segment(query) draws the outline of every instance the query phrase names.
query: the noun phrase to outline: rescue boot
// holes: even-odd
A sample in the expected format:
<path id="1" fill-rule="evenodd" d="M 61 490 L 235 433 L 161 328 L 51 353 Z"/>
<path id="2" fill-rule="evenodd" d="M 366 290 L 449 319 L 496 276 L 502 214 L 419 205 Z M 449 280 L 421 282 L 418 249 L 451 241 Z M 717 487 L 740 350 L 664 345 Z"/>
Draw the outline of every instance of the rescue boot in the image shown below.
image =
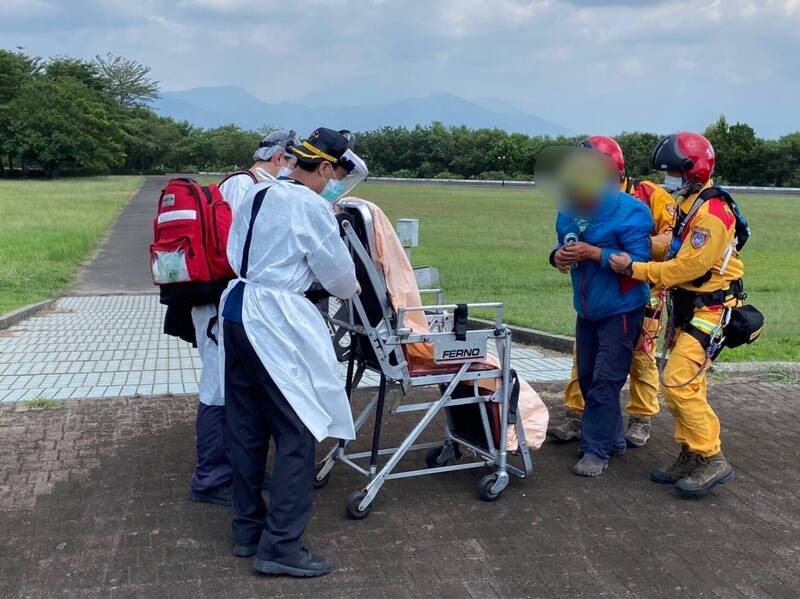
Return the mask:
<path id="1" fill-rule="evenodd" d="M 698 464 L 699 454 L 690 451 L 687 445 L 683 445 L 680 453 L 671 466 L 667 468 L 660 468 L 651 472 L 650 479 L 654 482 L 661 484 L 674 484 L 691 474 Z"/>
<path id="2" fill-rule="evenodd" d="M 720 452 L 712 456 L 707 457 L 697 456 L 697 465 L 691 473 L 677 482 L 675 486 L 681 495 L 688 496 L 697 496 L 704 495 L 717 485 L 724 485 L 734 477 L 734 469 L 727 461 L 723 454 Z"/>
<path id="3" fill-rule="evenodd" d="M 598 477 L 608 468 L 608 462 L 592 454 L 586 453 L 581 458 L 573 467 L 572 471 L 576 475 L 586 477 Z"/>
<path id="4" fill-rule="evenodd" d="M 628 425 L 625 437 L 626 442 L 628 447 L 635 448 L 640 448 L 644 446 L 650 438 L 651 428 L 650 418 L 645 416 L 640 416 L 630 415 L 628 421 Z"/>
<path id="5" fill-rule="evenodd" d="M 580 439 L 581 435 L 582 421 L 582 413 L 571 410 L 566 410 L 564 415 L 561 421 L 554 423 L 548 427 L 547 435 L 552 441 L 559 442 L 565 442 Z"/>

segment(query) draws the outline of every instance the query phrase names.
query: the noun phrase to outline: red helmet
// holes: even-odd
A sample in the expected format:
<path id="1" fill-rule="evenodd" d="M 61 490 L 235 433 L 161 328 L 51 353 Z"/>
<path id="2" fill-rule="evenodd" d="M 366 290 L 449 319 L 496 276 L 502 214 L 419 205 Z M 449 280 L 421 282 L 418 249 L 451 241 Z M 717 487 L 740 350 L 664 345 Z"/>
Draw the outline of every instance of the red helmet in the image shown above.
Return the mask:
<path id="1" fill-rule="evenodd" d="M 613 138 L 605 136 L 593 136 L 586 139 L 579 144 L 579 147 L 593 149 L 610 157 L 614 163 L 621 177 L 625 176 L 625 165 L 624 156 L 621 147 Z"/>
<path id="2" fill-rule="evenodd" d="M 692 132 L 681 132 L 664 137 L 655 147 L 651 157 L 651 166 L 657 170 L 682 172 L 685 184 L 703 185 L 712 177 L 716 161 L 715 152 L 711 143 L 702 135 Z"/>

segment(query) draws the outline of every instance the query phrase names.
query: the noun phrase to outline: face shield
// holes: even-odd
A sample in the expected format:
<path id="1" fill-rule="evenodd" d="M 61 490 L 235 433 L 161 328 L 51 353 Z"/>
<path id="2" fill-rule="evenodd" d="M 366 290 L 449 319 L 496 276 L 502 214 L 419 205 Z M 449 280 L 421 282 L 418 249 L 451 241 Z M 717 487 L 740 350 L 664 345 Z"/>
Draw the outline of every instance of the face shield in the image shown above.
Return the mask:
<path id="1" fill-rule="evenodd" d="M 342 191 L 340 197 L 347 195 L 359 184 L 367 178 L 368 172 L 367 166 L 363 159 L 356 154 L 352 149 L 348 149 L 342 156 L 339 161 L 339 165 L 344 167 L 349 173 L 339 181 Z"/>
<path id="2" fill-rule="evenodd" d="M 368 174 L 368 170 L 365 162 L 354 152 L 349 148 L 338 161 L 336 165 L 345 168 L 349 173 L 343 178 L 338 180 L 334 179 L 329 181 L 320 195 L 329 202 L 334 202 L 340 198 L 347 195 L 360 183 L 365 180 Z"/>

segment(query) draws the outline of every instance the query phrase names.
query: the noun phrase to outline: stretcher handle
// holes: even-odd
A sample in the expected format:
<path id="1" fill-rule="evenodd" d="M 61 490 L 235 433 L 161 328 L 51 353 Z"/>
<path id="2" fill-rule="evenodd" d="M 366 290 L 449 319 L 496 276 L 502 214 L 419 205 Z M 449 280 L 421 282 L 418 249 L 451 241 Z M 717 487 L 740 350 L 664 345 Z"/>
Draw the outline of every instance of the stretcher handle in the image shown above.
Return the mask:
<path id="1" fill-rule="evenodd" d="M 404 307 L 397 310 L 397 331 L 404 327 L 405 314 L 408 312 L 455 310 L 460 304 L 442 304 L 440 305 L 408 307 Z M 502 328 L 503 302 L 489 302 L 487 303 L 475 303 L 465 304 L 468 309 L 496 309 L 496 314 L 495 322 L 497 329 Z"/>

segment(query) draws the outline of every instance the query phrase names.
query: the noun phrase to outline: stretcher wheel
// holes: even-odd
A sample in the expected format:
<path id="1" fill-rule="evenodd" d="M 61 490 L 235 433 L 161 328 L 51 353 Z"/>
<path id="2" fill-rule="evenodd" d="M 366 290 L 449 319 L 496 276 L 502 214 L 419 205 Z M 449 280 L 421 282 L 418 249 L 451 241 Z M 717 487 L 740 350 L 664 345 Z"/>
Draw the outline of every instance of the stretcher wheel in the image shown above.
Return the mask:
<path id="1" fill-rule="evenodd" d="M 329 481 L 331 476 L 332 470 L 329 470 L 326 474 L 322 479 L 318 479 L 317 476 L 324 466 L 326 464 L 322 463 L 315 466 L 314 475 L 313 488 L 318 490 L 323 488 L 327 485 Z"/>
<path id="2" fill-rule="evenodd" d="M 444 446 L 440 447 L 434 447 L 427 452 L 425 456 L 425 462 L 428 468 L 432 468 L 444 466 L 450 461 L 452 454 L 448 451 L 448 447 Z"/>
<path id="3" fill-rule="evenodd" d="M 371 509 L 371 504 L 363 510 L 359 510 L 359 505 L 366 495 L 366 491 L 361 490 L 353 493 L 349 496 L 346 502 L 346 512 L 349 517 L 356 520 L 365 518 L 368 516 Z"/>
<path id="4" fill-rule="evenodd" d="M 428 451 L 425 456 L 425 462 L 428 468 L 443 467 L 453 460 L 457 460 L 461 457 L 461 453 L 457 444 L 447 440 L 442 446 L 433 448 Z"/>
<path id="5" fill-rule="evenodd" d="M 480 479 L 478 487 L 479 495 L 480 499 L 487 502 L 491 502 L 497 500 L 502 492 L 493 492 L 492 489 L 499 477 L 495 472 L 490 474 L 486 475 Z"/>

